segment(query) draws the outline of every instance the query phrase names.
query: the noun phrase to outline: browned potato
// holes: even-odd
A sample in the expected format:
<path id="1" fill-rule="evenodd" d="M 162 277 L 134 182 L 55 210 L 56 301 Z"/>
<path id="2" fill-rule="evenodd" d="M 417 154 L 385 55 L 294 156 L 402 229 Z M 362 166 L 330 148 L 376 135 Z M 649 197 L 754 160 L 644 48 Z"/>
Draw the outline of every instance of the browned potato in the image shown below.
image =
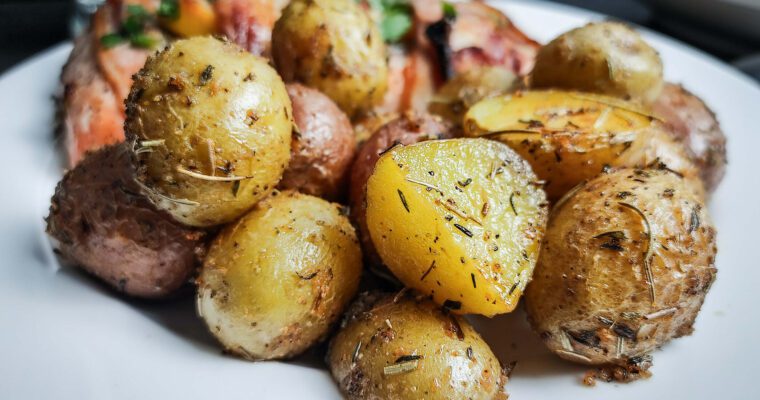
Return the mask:
<path id="1" fill-rule="evenodd" d="M 656 99 L 662 88 L 662 62 L 657 52 L 643 40 L 637 32 L 624 24 L 616 22 L 605 21 L 591 23 L 564 33 L 539 49 L 531 76 L 531 86 L 537 88 L 561 88 L 610 95 L 649 103 Z"/>
<path id="2" fill-rule="evenodd" d="M 443 312 L 433 303 L 420 297 L 385 295 L 378 293 L 364 293 L 352 306 L 338 333 L 331 342 L 327 358 L 333 376 L 345 396 L 349 399 L 478 399 L 488 400 L 507 399 L 503 387 L 507 380 L 498 360 L 484 341 L 468 322 L 460 317 Z"/>
<path id="3" fill-rule="evenodd" d="M 702 100 L 679 85 L 666 83 L 661 94 L 652 105 L 653 111 L 664 119 L 674 137 L 686 145 L 690 151 L 696 164 L 700 171 L 700 175 L 707 189 L 710 193 L 715 190 L 723 178 L 727 161 L 726 150 L 726 138 L 720 127 L 715 115 Z"/>
<path id="4" fill-rule="evenodd" d="M 450 126 L 439 117 L 410 111 L 387 123 L 375 132 L 361 147 L 353 164 L 351 175 L 349 197 L 350 195 L 351 217 L 358 228 L 363 250 L 369 261 L 375 264 L 379 264 L 380 260 L 372 244 L 366 224 L 366 183 L 380 155 L 393 146 L 399 144 L 407 145 L 430 139 L 442 139 L 454 137 Z"/>
<path id="5" fill-rule="evenodd" d="M 400 117 L 402 114 L 395 112 L 387 112 L 377 113 L 371 112 L 357 120 L 353 125 L 358 148 L 361 148 L 366 141 L 380 128 L 387 123 Z"/>
<path id="6" fill-rule="evenodd" d="M 360 247 L 352 226 L 339 205 L 311 196 L 292 191 L 276 192 L 260 202 L 246 215 L 223 230 L 211 245 L 198 281 L 197 309 L 210 331 L 230 353 L 249 359 L 275 359 L 288 358 L 299 354 L 324 338 L 356 293 L 362 268 Z"/>
<path id="7" fill-rule="evenodd" d="M 599 174 L 607 167 L 643 167 L 664 165 L 687 178 L 696 193 L 703 194 L 704 189 L 699 177 L 699 172 L 685 148 L 673 139 L 661 122 L 634 104 L 613 97 L 577 92 L 553 91 L 527 91 L 483 100 L 470 108 L 465 117 L 465 136 L 484 137 L 500 141 L 510 146 L 529 162 L 538 177 L 546 181 L 545 189 L 550 200 L 555 201 L 576 185 Z"/>
<path id="8" fill-rule="evenodd" d="M 532 325 L 550 349 L 562 358 L 586 364 L 613 364 L 645 368 L 648 354 L 671 339 L 690 334 L 697 314 L 715 277 L 716 233 L 704 204 L 675 173 L 663 170 L 622 169 L 590 181 L 556 205 L 552 213 L 533 278 L 526 291 L 526 308 Z"/>
<path id="9" fill-rule="evenodd" d="M 67 172 L 55 191 L 47 220 L 47 231 L 57 242 L 57 248 L 63 257 L 104 281 L 118 290 L 137 297 L 154 298 L 169 295 L 188 282 L 205 249 L 204 232 L 185 227 L 176 222 L 166 213 L 158 210 L 140 194 L 140 187 L 136 184 L 127 143 L 105 147 L 95 152 L 89 153 L 74 169 Z"/>
<path id="10" fill-rule="evenodd" d="M 293 105 L 294 130 L 291 145 L 291 160 L 278 186 L 282 189 L 293 189 L 308 194 L 336 201 L 345 191 L 348 170 L 356 151 L 356 139 L 350 122 L 343 112 L 326 96 L 317 90 L 298 84 L 287 84 L 286 89 Z"/>

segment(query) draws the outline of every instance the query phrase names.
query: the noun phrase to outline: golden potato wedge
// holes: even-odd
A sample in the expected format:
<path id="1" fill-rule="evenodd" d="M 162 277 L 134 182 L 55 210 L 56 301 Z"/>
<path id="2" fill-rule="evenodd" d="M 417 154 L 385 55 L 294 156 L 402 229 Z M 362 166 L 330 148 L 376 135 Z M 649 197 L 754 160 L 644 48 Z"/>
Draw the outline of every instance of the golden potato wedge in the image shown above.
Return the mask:
<path id="1" fill-rule="evenodd" d="M 367 202 L 366 219 L 372 240 L 383 261 L 404 284 L 430 296 L 439 304 L 457 313 L 474 313 L 489 316 L 513 310 L 532 273 L 546 222 L 548 202 L 529 165 L 508 147 L 498 142 L 479 139 L 451 139 L 423 142 L 408 146 L 396 146 L 380 157 L 367 184 Z"/>
<path id="2" fill-rule="evenodd" d="M 144 185 L 144 191 L 158 208 L 166 210 L 177 220 L 187 225 L 205 227 L 229 222 L 239 217 L 275 188 L 289 162 L 292 125 L 292 106 L 283 82 L 266 60 L 246 52 L 234 44 L 209 37 L 195 37 L 176 41 L 163 51 L 148 59 L 143 69 L 137 74 L 126 107 L 125 129 L 129 141 L 133 143 L 134 157 L 138 167 L 138 180 Z"/>
<path id="3" fill-rule="evenodd" d="M 340 206 L 315 197 L 291 191 L 273 193 L 270 197 L 258 203 L 253 210 L 235 223 L 225 228 L 211 245 L 198 281 L 197 309 L 210 331 L 229 352 L 248 359 L 279 359 L 297 355 L 325 337 L 332 323 L 337 320 L 357 291 L 361 270 L 361 253 L 355 232 Z"/>
<path id="4" fill-rule="evenodd" d="M 716 231 L 700 198 L 694 195 L 683 179 L 670 171 L 623 169 L 589 181 L 555 207 L 552 213 L 534 276 L 526 291 L 526 308 L 531 323 L 549 348 L 562 358 L 587 364 L 611 364 L 638 369 L 647 367 L 647 354 L 671 339 L 690 334 L 697 314 L 715 277 Z"/>
<path id="5" fill-rule="evenodd" d="M 507 399 L 502 387 L 508 381 L 498 360 L 485 342 L 465 319 L 442 311 L 436 304 L 419 296 L 385 294 L 377 292 L 362 293 L 351 307 L 341 329 L 331 341 L 327 359 L 332 375 L 348 400 L 369 399 L 473 399 L 492 400 Z"/>
<path id="6" fill-rule="evenodd" d="M 471 137 L 483 137 L 500 141 L 508 145 L 528 161 L 539 178 L 546 181 L 545 189 L 549 198 L 554 202 L 580 182 L 595 177 L 608 167 L 631 167 L 664 166 L 686 177 L 698 195 L 704 193 L 698 171 L 684 147 L 668 134 L 661 122 L 633 104 L 618 99 L 600 95 L 559 91 L 528 91 L 484 100 L 471 107 L 465 117 L 465 135 Z"/>

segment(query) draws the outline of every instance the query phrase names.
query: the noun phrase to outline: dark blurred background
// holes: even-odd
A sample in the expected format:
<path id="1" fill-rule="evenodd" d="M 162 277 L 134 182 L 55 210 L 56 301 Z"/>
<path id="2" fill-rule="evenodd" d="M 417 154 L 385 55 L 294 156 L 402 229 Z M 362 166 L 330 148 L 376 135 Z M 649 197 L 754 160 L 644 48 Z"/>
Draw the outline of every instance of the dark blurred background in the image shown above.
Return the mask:
<path id="1" fill-rule="evenodd" d="M 738 67 L 760 80 L 760 0 L 554 0 L 554 2 L 567 4 L 595 11 L 637 24 L 679 39 Z M 0 73 L 22 60 L 69 37 L 71 30 L 70 21 L 75 12 L 74 0 L 0 0 Z M 749 13 L 749 9 L 755 9 L 755 14 Z M 78 0 L 84 2 L 97 0 Z"/>

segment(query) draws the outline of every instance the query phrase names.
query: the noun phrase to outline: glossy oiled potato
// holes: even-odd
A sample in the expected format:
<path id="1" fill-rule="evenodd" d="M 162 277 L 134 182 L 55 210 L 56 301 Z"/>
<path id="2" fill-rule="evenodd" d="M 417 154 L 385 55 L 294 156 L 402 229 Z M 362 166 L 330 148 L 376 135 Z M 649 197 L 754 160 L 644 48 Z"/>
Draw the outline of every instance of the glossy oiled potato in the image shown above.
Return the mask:
<path id="1" fill-rule="evenodd" d="M 481 100 L 506 93 L 514 89 L 519 83 L 517 76 L 508 69 L 497 67 L 488 66 L 469 70 L 455 76 L 444 84 L 437 92 L 429 104 L 429 111 L 442 117 L 453 124 L 460 126 L 465 112 L 473 105 Z"/>
<path id="2" fill-rule="evenodd" d="M 623 169 L 591 180 L 555 207 L 552 213 L 534 276 L 526 291 L 526 307 L 531 324 L 552 351 L 568 360 L 590 364 L 635 365 L 647 360 L 646 355 L 672 338 L 690 334 L 697 314 L 715 277 L 716 231 L 701 200 L 693 194 L 681 178 L 670 171 Z"/>
<path id="3" fill-rule="evenodd" d="M 289 161 L 292 124 L 291 104 L 281 79 L 265 60 L 244 51 L 233 44 L 208 37 L 196 37 L 177 41 L 147 61 L 145 67 L 137 74 L 127 104 L 126 132 L 134 147 L 134 155 L 139 168 L 138 178 L 143 184 L 145 192 L 158 207 L 167 210 L 179 221 L 194 226 L 212 226 L 232 221 L 240 216 L 275 187 Z"/>
<path id="4" fill-rule="evenodd" d="M 682 86 L 670 83 L 666 83 L 661 94 L 652 105 L 653 112 L 662 118 L 676 140 L 682 142 L 690 152 L 694 161 L 699 169 L 700 175 L 707 189 L 710 193 L 715 190 L 724 176 L 727 162 L 726 137 L 721 129 L 716 116 L 701 99 L 687 90 Z"/>
<path id="5" fill-rule="evenodd" d="M 430 300 L 372 292 L 362 294 L 352 307 L 341 329 L 331 342 L 327 358 L 333 376 L 347 399 L 478 399 L 489 400 L 506 399 L 503 387 L 507 380 L 497 359 L 487 345 L 469 323 L 460 317 L 443 312 Z"/>
<path id="6" fill-rule="evenodd" d="M 51 201 L 50 213 L 47 219 L 47 231 L 56 241 L 58 251 L 66 259 L 88 271 L 118 290 L 132 296 L 147 298 L 165 297 L 172 294 L 190 281 L 206 247 L 206 232 L 183 226 L 172 219 L 170 215 L 155 208 L 148 199 L 141 195 L 131 163 L 128 143 L 104 147 L 94 152 L 89 152 L 79 164 L 67 173 L 58 185 Z"/>
<path id="7" fill-rule="evenodd" d="M 354 0 L 293 0 L 283 11 L 282 15 L 275 25 L 272 38 L 272 53 L 277 70 L 286 82 L 298 81 L 318 89 L 331 98 L 350 117 L 381 102 L 387 87 L 388 71 L 385 45 L 376 25 Z"/>
<path id="8" fill-rule="evenodd" d="M 349 197 L 351 208 L 351 217 L 358 229 L 360 238 L 365 255 L 371 264 L 379 264 L 380 260 L 372 243 L 366 223 L 366 183 L 374 169 L 376 162 L 382 154 L 392 147 L 400 144 L 407 145 L 427 140 L 444 139 L 453 137 L 452 127 L 437 116 L 409 111 L 385 124 L 375 131 L 369 139 L 362 145 L 353 164 L 351 175 Z"/>
<path id="9" fill-rule="evenodd" d="M 271 197 L 261 201 L 247 214 L 235 223 L 225 228 L 211 245 L 198 282 L 197 309 L 210 331 L 229 352 L 248 359 L 279 359 L 297 355 L 325 337 L 332 323 L 336 321 L 356 292 L 361 272 L 361 252 L 352 227 L 339 206 L 314 197 L 291 191 L 273 193 Z"/>
<path id="10" fill-rule="evenodd" d="M 532 88 L 563 88 L 603 94 L 649 102 L 654 101 L 661 91 L 663 83 L 662 62 L 657 52 L 644 41 L 638 33 L 626 25 L 615 22 L 594 22 L 567 32 L 554 39 L 539 50 L 531 77 Z"/>
<path id="11" fill-rule="evenodd" d="M 699 179 L 699 173 L 683 145 L 675 141 L 660 122 L 632 104 L 612 97 L 574 92 L 552 91 L 529 91 L 491 98 L 480 102 L 471 108 L 465 116 L 465 135 L 472 137 L 485 137 L 503 142 L 511 147 L 529 162 L 538 177 L 545 181 L 545 189 L 549 198 L 555 201 L 580 182 L 595 177 L 608 167 L 644 167 L 662 164 L 686 177 L 696 192 L 701 194 L 704 190 Z"/>
<path id="12" fill-rule="evenodd" d="M 349 168 L 356 152 L 356 139 L 350 122 L 344 113 L 328 97 L 316 90 L 299 84 L 288 84 L 286 87 L 293 106 L 294 129 L 291 147 L 291 161 L 278 186 L 282 189 L 293 189 L 308 194 L 332 200 L 338 200 L 345 192 Z"/>
<path id="13" fill-rule="evenodd" d="M 432 297 L 435 302 L 457 313 L 474 313 L 489 316 L 512 311 L 531 277 L 545 227 L 548 206 L 545 195 L 529 165 L 507 146 L 498 142 L 480 139 L 449 139 L 423 142 L 408 146 L 397 146 L 380 157 L 367 184 L 367 199 L 366 220 L 372 240 L 385 265 L 406 285 Z"/>

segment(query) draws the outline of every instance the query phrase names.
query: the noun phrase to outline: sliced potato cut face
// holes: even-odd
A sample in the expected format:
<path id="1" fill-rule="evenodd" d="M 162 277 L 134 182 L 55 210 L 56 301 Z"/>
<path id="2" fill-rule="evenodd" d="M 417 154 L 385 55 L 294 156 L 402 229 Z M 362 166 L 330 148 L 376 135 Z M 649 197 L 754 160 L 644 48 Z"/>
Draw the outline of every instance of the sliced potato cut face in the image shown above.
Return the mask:
<path id="1" fill-rule="evenodd" d="M 549 199 L 556 200 L 580 182 L 595 177 L 607 167 L 642 167 L 663 164 L 687 177 L 697 176 L 697 172 L 686 151 L 669 137 L 660 121 L 636 105 L 612 97 L 576 92 L 552 91 L 530 91 L 492 98 L 477 103 L 466 113 L 464 125 L 466 136 L 490 138 L 505 143 L 529 161 L 536 174 L 547 183 L 545 187 Z"/>
<path id="2" fill-rule="evenodd" d="M 404 284 L 432 296 L 437 303 L 458 313 L 475 313 L 489 316 L 512 311 L 531 275 L 537 256 L 547 217 L 547 204 L 545 196 L 528 164 L 502 143 L 479 139 L 452 139 L 426 142 L 393 148 L 380 158 L 367 185 L 367 221 L 372 239 L 383 261 Z"/>

